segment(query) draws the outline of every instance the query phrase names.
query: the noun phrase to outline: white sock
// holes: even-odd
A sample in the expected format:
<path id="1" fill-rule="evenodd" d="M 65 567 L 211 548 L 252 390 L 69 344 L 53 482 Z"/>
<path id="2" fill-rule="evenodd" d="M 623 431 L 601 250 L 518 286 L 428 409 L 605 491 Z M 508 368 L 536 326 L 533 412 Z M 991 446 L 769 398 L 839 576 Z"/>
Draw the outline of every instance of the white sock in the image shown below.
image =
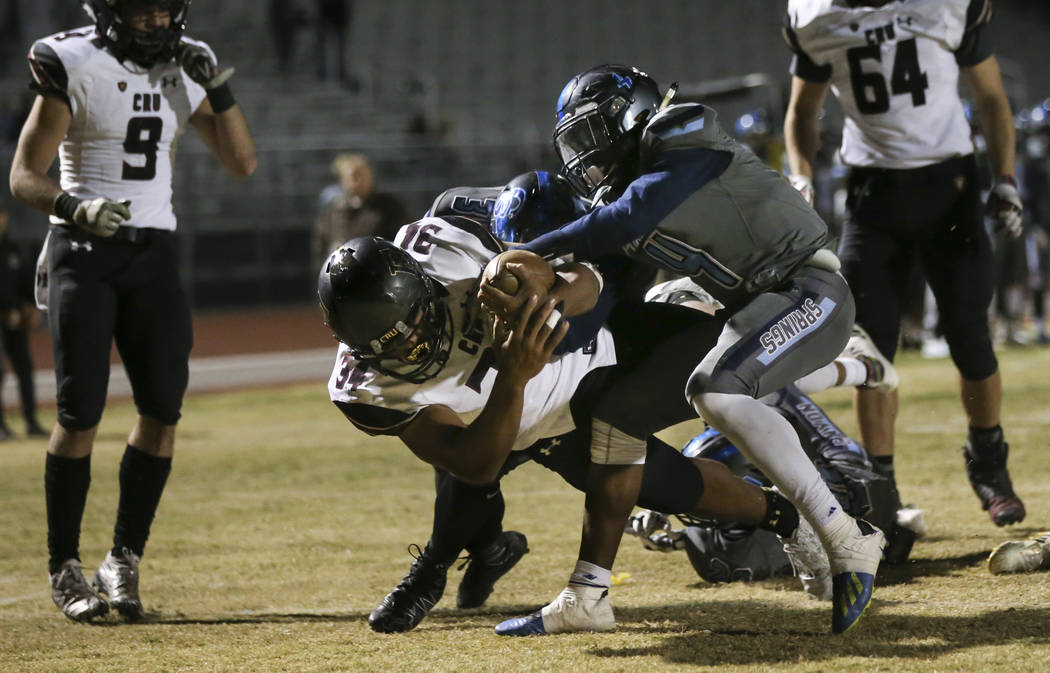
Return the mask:
<path id="1" fill-rule="evenodd" d="M 842 357 L 835 360 L 844 367 L 845 374 L 844 379 L 840 385 L 852 387 L 862 385 L 867 381 L 868 370 L 861 361 L 851 357 Z"/>
<path id="2" fill-rule="evenodd" d="M 579 593 L 588 593 L 587 589 L 594 588 L 604 590 L 608 589 L 610 585 L 611 569 L 606 569 L 589 562 L 578 560 L 574 570 L 569 579 L 569 586 L 579 589 Z"/>
<path id="3" fill-rule="evenodd" d="M 795 386 L 804 394 L 809 395 L 829 389 L 839 385 L 838 380 L 840 370 L 833 361 L 815 370 L 809 374 L 800 378 L 795 381 Z"/>
<path id="4" fill-rule="evenodd" d="M 809 521 L 822 540 L 836 538 L 842 535 L 841 507 L 802 448 L 796 432 L 786 419 L 770 407 L 746 395 L 718 393 L 706 393 L 694 398 L 693 403 L 702 417 L 728 437 L 744 456 L 772 481 Z"/>

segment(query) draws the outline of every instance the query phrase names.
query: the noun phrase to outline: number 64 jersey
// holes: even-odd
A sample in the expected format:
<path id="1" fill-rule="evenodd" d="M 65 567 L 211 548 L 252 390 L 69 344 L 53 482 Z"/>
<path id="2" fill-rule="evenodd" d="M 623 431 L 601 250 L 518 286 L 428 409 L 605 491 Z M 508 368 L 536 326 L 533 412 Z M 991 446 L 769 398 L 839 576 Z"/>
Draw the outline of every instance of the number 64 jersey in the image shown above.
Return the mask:
<path id="1" fill-rule="evenodd" d="M 61 188 L 79 198 L 103 197 L 131 201 L 131 218 L 127 226 L 174 230 L 176 223 L 172 207 L 172 161 L 175 144 L 187 121 L 206 97 L 204 88 L 187 78 L 175 60 L 146 69 L 128 61 L 119 61 L 103 46 L 93 25 L 43 38 L 33 44 L 27 56 L 38 93 L 58 96 L 68 104 L 72 116 L 69 130 L 59 149 Z M 200 42 L 183 38 L 186 42 L 208 47 Z M 62 220 L 52 216 L 53 224 Z"/>
<path id="2" fill-rule="evenodd" d="M 443 405 L 453 410 L 467 425 L 478 416 L 489 397 L 496 374 L 491 335 L 476 300 L 479 279 L 488 261 L 502 250 L 500 243 L 483 227 L 468 218 L 426 218 L 401 228 L 393 242 L 410 253 L 421 265 L 425 272 L 449 294 L 444 298 L 453 322 L 449 360 L 435 377 L 420 384 L 403 381 L 368 368 L 353 357 L 344 343 L 339 347 L 329 385 L 330 398 L 354 425 L 371 435 L 397 435 L 428 405 Z M 616 364 L 612 334 L 603 328 L 591 346 L 554 357 L 526 386 L 521 422 L 513 450 L 523 450 L 540 439 L 564 434 L 575 428 L 568 405 L 582 377 L 596 368 Z"/>
<path id="3" fill-rule="evenodd" d="M 970 129 L 958 92 L 959 68 L 976 65 L 992 54 L 984 29 L 991 17 L 991 0 L 912 0 L 886 3 L 879 8 L 845 0 L 790 0 L 785 19 L 785 38 L 794 53 L 791 73 L 807 81 L 828 82 L 845 113 L 841 157 L 847 165 L 902 169 L 917 168 L 974 152 Z"/>

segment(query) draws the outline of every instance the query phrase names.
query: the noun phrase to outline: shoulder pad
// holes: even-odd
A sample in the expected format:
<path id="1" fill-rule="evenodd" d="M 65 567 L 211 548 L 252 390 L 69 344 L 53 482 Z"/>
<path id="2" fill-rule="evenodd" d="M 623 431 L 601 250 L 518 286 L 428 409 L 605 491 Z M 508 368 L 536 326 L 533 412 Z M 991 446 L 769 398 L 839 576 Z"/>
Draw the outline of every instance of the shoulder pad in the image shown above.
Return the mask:
<path id="1" fill-rule="evenodd" d="M 835 0 L 789 0 L 786 14 L 785 23 L 790 29 L 797 29 L 807 25 L 828 11 L 835 2 Z"/>
<path id="2" fill-rule="evenodd" d="M 686 103 L 670 106 L 659 113 L 648 123 L 642 135 L 641 144 L 643 153 L 668 145 L 677 145 L 679 137 L 692 145 L 704 146 L 706 142 L 720 137 L 716 111 L 699 103 Z"/>

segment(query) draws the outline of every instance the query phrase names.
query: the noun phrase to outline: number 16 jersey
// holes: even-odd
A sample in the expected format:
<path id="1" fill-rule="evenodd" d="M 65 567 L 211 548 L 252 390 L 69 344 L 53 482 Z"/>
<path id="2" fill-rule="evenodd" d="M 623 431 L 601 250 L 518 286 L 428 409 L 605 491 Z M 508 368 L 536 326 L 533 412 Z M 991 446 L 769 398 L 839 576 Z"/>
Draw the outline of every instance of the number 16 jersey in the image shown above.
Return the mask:
<path id="1" fill-rule="evenodd" d="M 789 0 L 784 37 L 795 54 L 790 72 L 804 80 L 829 83 L 846 116 L 840 157 L 846 165 L 902 169 L 917 168 L 974 152 L 970 129 L 958 91 L 959 67 L 975 66 L 992 54 L 983 28 L 991 18 L 991 0 L 926 0 L 890 1 L 878 7 L 842 0 Z"/>
<path id="2" fill-rule="evenodd" d="M 103 46 L 93 25 L 43 38 L 32 44 L 28 57 L 36 88 L 41 94 L 58 96 L 68 104 L 72 115 L 69 131 L 59 147 L 60 181 L 62 189 L 83 200 L 98 197 L 131 201 L 131 217 L 126 226 L 174 230 L 177 226 L 172 207 L 172 163 L 174 148 L 186 122 L 206 97 L 204 89 L 188 78 L 174 60 L 147 69 L 128 61 L 119 61 Z M 208 48 L 203 42 L 182 38 L 186 41 Z M 52 223 L 61 223 L 62 219 L 52 216 Z"/>

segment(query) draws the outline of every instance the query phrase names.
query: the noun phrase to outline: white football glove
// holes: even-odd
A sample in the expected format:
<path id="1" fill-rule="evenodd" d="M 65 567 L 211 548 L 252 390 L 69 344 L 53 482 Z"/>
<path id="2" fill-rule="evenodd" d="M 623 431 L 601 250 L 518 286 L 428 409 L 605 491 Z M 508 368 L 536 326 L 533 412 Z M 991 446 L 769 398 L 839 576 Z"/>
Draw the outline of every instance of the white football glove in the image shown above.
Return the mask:
<path id="1" fill-rule="evenodd" d="M 670 530 L 670 522 L 668 517 L 661 513 L 650 510 L 641 510 L 641 511 L 628 517 L 627 524 L 624 531 L 634 536 L 642 538 L 648 537 L 658 530 Z"/>
<path id="2" fill-rule="evenodd" d="M 109 237 L 114 235 L 122 223 L 130 219 L 129 201 L 116 201 L 101 197 L 90 200 L 82 200 L 77 206 L 74 213 L 73 222 L 78 226 L 95 235 L 102 237 Z"/>
<path id="3" fill-rule="evenodd" d="M 232 67 L 222 70 L 206 48 L 181 41 L 176 49 L 176 60 L 190 79 L 199 84 L 206 90 L 217 88 L 227 81 L 234 73 L 235 69 Z"/>
<path id="4" fill-rule="evenodd" d="M 1023 232 L 1023 220 L 1022 215 L 1023 207 L 1013 176 L 1001 176 L 988 196 L 985 211 L 987 215 L 995 219 L 995 231 L 1011 238 L 1018 238 Z"/>
<path id="5" fill-rule="evenodd" d="M 812 206 L 814 202 L 814 189 L 812 179 L 810 176 L 799 174 L 797 175 L 791 175 L 789 178 L 791 185 L 800 192 L 809 205 Z"/>

